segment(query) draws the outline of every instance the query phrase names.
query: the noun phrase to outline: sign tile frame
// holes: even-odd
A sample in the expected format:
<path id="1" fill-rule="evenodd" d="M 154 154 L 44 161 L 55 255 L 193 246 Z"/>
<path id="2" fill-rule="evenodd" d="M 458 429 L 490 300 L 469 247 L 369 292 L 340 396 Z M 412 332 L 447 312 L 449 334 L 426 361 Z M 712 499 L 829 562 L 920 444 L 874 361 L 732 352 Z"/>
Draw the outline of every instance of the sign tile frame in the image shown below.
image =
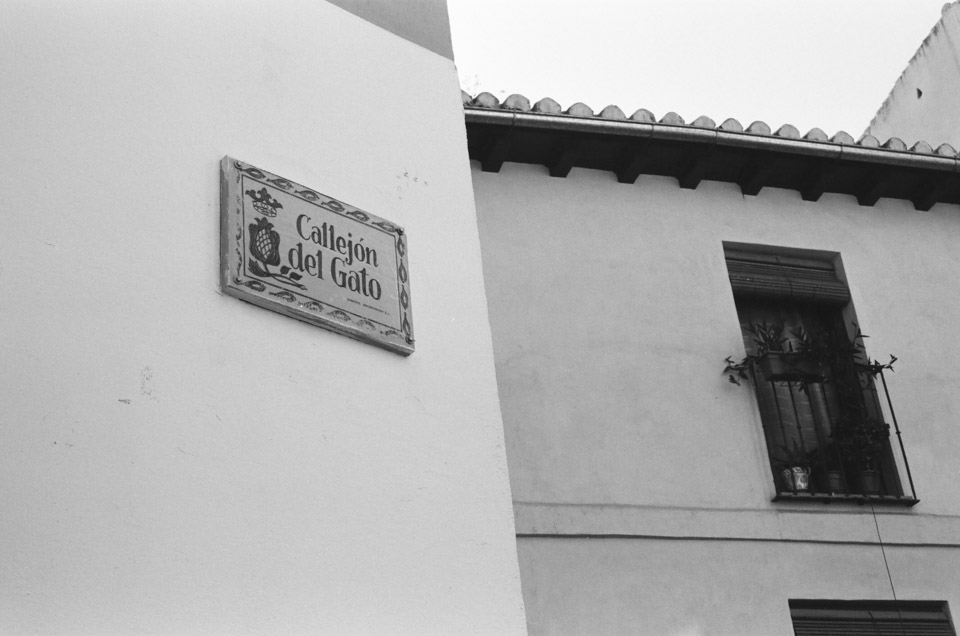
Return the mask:
<path id="1" fill-rule="evenodd" d="M 378 216 L 247 163 L 225 156 L 221 163 L 221 287 L 226 294 L 279 313 L 406 356 L 415 351 L 407 237 L 402 227 Z M 302 255 L 305 243 L 317 253 Z M 292 242 L 298 247 L 284 249 Z"/>

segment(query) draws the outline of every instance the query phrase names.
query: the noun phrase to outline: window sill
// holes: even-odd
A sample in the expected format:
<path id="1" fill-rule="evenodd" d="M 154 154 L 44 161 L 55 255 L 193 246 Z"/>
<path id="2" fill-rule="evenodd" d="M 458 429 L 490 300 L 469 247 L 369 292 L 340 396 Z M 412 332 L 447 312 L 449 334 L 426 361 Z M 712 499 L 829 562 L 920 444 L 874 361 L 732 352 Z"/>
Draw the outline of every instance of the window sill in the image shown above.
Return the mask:
<path id="1" fill-rule="evenodd" d="M 919 499 L 903 496 L 847 494 L 808 493 L 778 492 L 771 501 L 778 502 L 818 502 L 826 504 L 834 503 L 862 505 L 866 504 L 911 507 L 919 503 Z"/>

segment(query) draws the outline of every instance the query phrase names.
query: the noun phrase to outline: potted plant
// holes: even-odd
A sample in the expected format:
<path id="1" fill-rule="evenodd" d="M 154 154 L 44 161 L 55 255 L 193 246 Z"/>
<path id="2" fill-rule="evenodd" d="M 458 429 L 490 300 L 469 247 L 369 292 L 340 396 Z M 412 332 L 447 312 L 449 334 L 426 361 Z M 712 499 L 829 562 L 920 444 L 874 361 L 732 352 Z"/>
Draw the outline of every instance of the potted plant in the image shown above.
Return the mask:
<path id="1" fill-rule="evenodd" d="M 740 385 L 742 380 L 753 378 L 760 398 L 760 390 L 771 391 L 758 380 L 779 381 L 787 385 L 799 384 L 798 390 L 811 396 L 804 407 L 819 427 L 820 434 L 831 441 L 810 453 L 797 443 L 799 430 L 795 421 L 789 425 L 792 433 L 780 432 L 779 439 L 793 441 L 792 447 L 770 445 L 772 465 L 778 481 L 791 491 L 798 492 L 810 488 L 811 471 L 817 479 L 817 488 L 829 493 L 858 492 L 873 496 L 896 486 L 884 481 L 882 474 L 886 453 L 890 453 L 888 441 L 890 427 L 882 421 L 881 408 L 874 395 L 873 378 L 887 370 L 892 371 L 896 358 L 891 355 L 888 363 L 880 363 L 867 357 L 863 344 L 865 336 L 855 323 L 853 337 L 848 339 L 843 331 L 826 331 L 810 333 L 798 328 L 784 336 L 782 324 L 753 323 L 743 329 L 753 337 L 751 352 L 738 361 L 727 356 L 724 370 L 730 382 Z M 776 412 L 769 421 L 761 408 L 765 429 L 773 425 Z M 812 472 L 811 453 L 822 456 Z M 822 385 L 819 391 L 807 392 L 813 382 Z"/>
<path id="2" fill-rule="evenodd" d="M 846 493 L 847 490 L 843 472 L 839 467 L 828 467 L 826 470 L 826 491 L 831 494 Z"/>
<path id="3" fill-rule="evenodd" d="M 809 488 L 809 480 L 811 472 L 811 456 L 796 440 L 792 440 L 791 446 L 782 445 L 778 446 L 779 453 L 774 459 L 774 464 L 780 472 L 780 476 L 786 489 L 795 492 L 806 492 Z"/>
<path id="4" fill-rule="evenodd" d="M 790 332 L 791 338 L 783 337 L 779 338 L 780 348 L 768 348 L 760 357 L 758 364 L 761 372 L 767 380 L 805 381 L 823 381 L 823 369 L 826 361 L 828 349 L 825 344 L 822 336 L 814 337 L 801 326 Z M 769 334 L 762 334 L 763 325 L 752 325 L 748 330 L 755 336 L 769 338 Z"/>
<path id="5" fill-rule="evenodd" d="M 878 470 L 889 435 L 889 424 L 870 418 L 864 418 L 839 428 L 838 442 L 844 459 L 856 466 L 859 472 L 860 484 L 863 494 L 870 495 L 880 494 L 881 486 Z"/>
<path id="6" fill-rule="evenodd" d="M 842 494 L 847 493 L 846 481 L 840 451 L 837 444 L 833 441 L 829 441 L 818 449 L 820 455 L 823 459 L 822 464 L 815 474 L 817 478 L 818 487 L 824 492 L 831 494 Z"/>
<path id="7" fill-rule="evenodd" d="M 792 332 L 797 344 L 796 348 L 792 339 L 784 335 L 784 325 L 762 322 L 754 322 L 744 328 L 753 337 L 754 351 L 738 362 L 729 357 L 726 360 L 727 366 L 725 370 L 731 382 L 740 385 L 740 380 L 747 379 L 747 371 L 756 369 L 766 381 L 818 381 L 822 379 L 821 366 L 819 359 L 811 354 L 814 350 L 813 340 L 801 328 Z"/>

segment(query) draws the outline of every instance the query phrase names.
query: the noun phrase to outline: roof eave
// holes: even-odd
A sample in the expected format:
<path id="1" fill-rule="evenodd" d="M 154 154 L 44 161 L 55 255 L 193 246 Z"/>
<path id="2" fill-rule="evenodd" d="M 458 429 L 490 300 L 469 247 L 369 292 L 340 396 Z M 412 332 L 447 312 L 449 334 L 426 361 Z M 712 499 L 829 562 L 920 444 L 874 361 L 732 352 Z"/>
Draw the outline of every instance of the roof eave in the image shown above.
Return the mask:
<path id="1" fill-rule="evenodd" d="M 496 173 L 506 161 L 545 165 L 552 176 L 565 177 L 573 166 L 613 171 L 622 183 L 633 183 L 642 174 L 676 177 L 681 187 L 694 188 L 703 180 L 737 183 L 745 195 L 756 195 L 764 186 L 798 190 L 805 200 L 816 201 L 825 191 L 854 195 L 862 205 L 873 206 L 880 197 L 910 200 L 918 210 L 929 210 L 936 202 L 960 204 L 960 164 L 956 156 L 907 150 L 899 139 L 888 142 L 893 148 L 880 147 L 875 139 L 865 138 L 859 143 L 847 143 L 849 136 L 837 135 L 831 141 L 686 125 L 485 108 L 464 104 L 470 158 L 480 161 L 482 170 Z"/>

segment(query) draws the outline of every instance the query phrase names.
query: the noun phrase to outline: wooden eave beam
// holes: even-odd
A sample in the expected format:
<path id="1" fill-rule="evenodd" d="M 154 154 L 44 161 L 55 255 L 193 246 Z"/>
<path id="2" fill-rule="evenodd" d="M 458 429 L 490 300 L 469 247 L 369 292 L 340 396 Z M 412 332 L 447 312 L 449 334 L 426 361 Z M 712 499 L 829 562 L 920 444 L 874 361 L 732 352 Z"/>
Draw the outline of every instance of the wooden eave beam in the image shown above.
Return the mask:
<path id="1" fill-rule="evenodd" d="M 563 136 L 559 141 L 551 156 L 546 163 L 550 175 L 554 177 L 565 178 L 576 164 L 576 162 L 580 155 L 581 143 L 579 140 L 569 136 Z"/>
<path id="2" fill-rule="evenodd" d="M 705 176 L 711 160 L 713 152 L 712 147 L 706 151 L 695 147 L 683 163 L 677 175 L 678 182 L 680 187 L 686 189 L 696 189 Z"/>
<path id="3" fill-rule="evenodd" d="M 920 186 L 915 189 L 914 193 L 911 197 L 911 201 L 916 209 L 920 211 L 929 211 L 941 198 L 945 193 L 951 181 L 952 174 L 946 173 L 930 177 L 928 177 L 922 180 Z"/>
<path id="4" fill-rule="evenodd" d="M 495 173 L 499 172 L 510 151 L 512 144 L 508 131 L 503 131 L 492 134 L 490 140 L 485 144 L 483 149 L 478 153 L 482 171 Z"/>
<path id="5" fill-rule="evenodd" d="M 826 188 L 830 181 L 830 177 L 832 173 L 832 164 L 821 161 L 813 163 L 803 176 L 799 188 L 801 198 L 805 201 L 815 202 L 819 200 L 826 190 Z"/>
<path id="6" fill-rule="evenodd" d="M 855 194 L 858 202 L 861 206 L 871 207 L 875 205 L 879 199 L 884 195 L 888 187 L 888 182 L 892 175 L 892 170 L 885 168 L 874 168 L 870 167 L 866 177 L 862 179 L 860 185 Z"/>
<path id="7" fill-rule="evenodd" d="M 743 195 L 756 196 L 768 181 L 774 170 L 774 162 L 773 157 L 765 153 L 753 155 L 742 168 L 738 184 Z"/>
<path id="8" fill-rule="evenodd" d="M 649 151 L 646 147 L 637 145 L 630 145 L 624 152 L 615 170 L 617 178 L 620 183 L 633 184 L 649 165 L 651 161 L 651 157 Z"/>

